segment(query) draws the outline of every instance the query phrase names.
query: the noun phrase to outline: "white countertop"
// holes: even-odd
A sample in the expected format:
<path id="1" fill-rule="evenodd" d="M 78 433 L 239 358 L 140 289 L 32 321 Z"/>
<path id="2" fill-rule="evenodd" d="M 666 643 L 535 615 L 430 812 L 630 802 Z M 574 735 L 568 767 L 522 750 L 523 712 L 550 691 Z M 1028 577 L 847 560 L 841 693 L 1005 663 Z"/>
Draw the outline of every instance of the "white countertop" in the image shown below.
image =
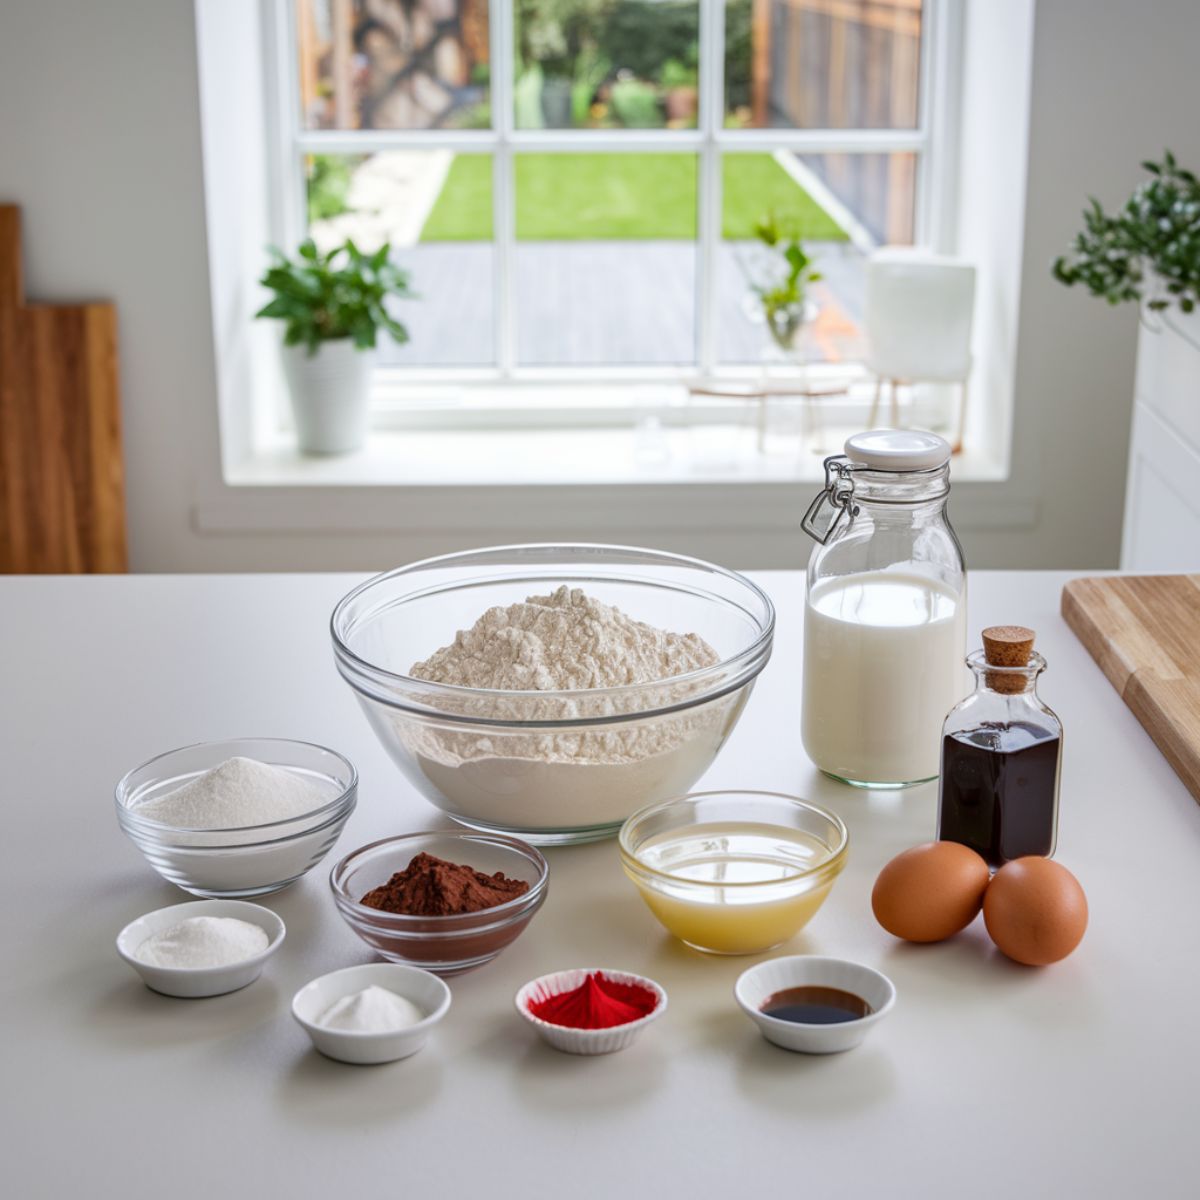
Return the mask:
<path id="1" fill-rule="evenodd" d="M 400 780 L 333 665 L 326 624 L 331 607 L 356 579 L 348 575 L 0 579 L 0 743 L 3 747 L 5 816 L 0 892 L 6 962 L 0 980 L 5 1194 L 26 1197 L 403 1196 L 474 1197 L 769 1196 L 1195 1196 L 1194 1112 L 1200 1065 L 1200 809 L 1057 614 L 1063 573 L 974 572 L 969 627 L 1017 622 L 1035 627 L 1049 666 L 1041 692 L 1066 727 L 1058 859 L 1077 873 L 1090 898 L 1090 930 L 1075 956 L 1043 971 L 1019 967 L 994 952 L 979 922 L 953 941 L 925 948 L 896 943 L 873 922 L 868 897 L 877 869 L 898 850 L 933 836 L 936 784 L 897 794 L 859 793 L 817 775 L 799 745 L 799 679 L 803 582 L 801 573 L 758 573 L 780 610 L 775 650 L 741 721 L 703 786 L 745 786 L 795 792 L 837 809 L 851 829 L 850 863 L 819 915 L 785 951 L 845 955 L 883 969 L 898 986 L 898 1007 L 859 1050 L 825 1059 L 793 1055 L 767 1045 L 731 1000 L 733 979 L 756 959 L 707 958 L 668 939 L 622 875 L 613 843 L 550 850 L 551 896 L 524 936 L 491 965 L 450 981 L 455 1005 L 429 1046 L 412 1060 L 360 1069 L 321 1059 L 288 1013 L 292 993 L 311 977 L 370 957 L 333 909 L 326 878 L 335 858 L 372 838 L 439 825 L 439 815 Z M 197 740 L 259 734 L 314 740 L 343 751 L 361 771 L 360 805 L 330 858 L 297 885 L 264 901 L 288 922 L 288 940 L 257 983 L 239 993 L 201 1001 L 171 1000 L 149 992 L 114 952 L 113 937 L 135 915 L 188 897 L 161 881 L 117 828 L 111 787 L 126 769 L 160 751 Z M 589 963 L 647 973 L 668 988 L 671 1009 L 631 1050 L 601 1060 L 566 1057 L 542 1045 L 511 1010 L 516 987 L 541 972 Z"/>

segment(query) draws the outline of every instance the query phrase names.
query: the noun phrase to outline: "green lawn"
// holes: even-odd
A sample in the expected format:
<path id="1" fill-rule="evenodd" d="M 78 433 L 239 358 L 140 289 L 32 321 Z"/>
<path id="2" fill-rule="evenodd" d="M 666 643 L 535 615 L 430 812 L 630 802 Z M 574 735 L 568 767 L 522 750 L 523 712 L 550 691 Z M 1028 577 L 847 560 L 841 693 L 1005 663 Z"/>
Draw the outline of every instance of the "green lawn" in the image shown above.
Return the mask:
<path id="1" fill-rule="evenodd" d="M 695 239 L 696 232 L 697 161 L 695 155 L 663 153 L 599 153 L 553 154 L 525 153 L 515 157 L 517 207 L 516 226 L 518 240 Z M 845 241 L 846 233 L 767 153 L 728 154 L 723 161 L 723 236 L 728 239 L 752 239 L 756 220 L 771 209 L 794 220 L 805 240 Z M 472 241 L 492 238 L 490 156 L 466 154 L 456 156 L 420 237 L 422 241 Z"/>

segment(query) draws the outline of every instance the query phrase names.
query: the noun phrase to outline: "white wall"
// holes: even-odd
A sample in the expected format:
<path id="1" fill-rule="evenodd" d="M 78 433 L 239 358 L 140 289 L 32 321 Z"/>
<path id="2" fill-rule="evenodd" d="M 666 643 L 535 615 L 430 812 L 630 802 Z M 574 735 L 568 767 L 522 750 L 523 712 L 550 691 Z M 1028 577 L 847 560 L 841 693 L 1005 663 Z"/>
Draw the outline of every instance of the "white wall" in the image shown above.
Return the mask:
<path id="1" fill-rule="evenodd" d="M 191 497 L 202 475 L 214 475 L 218 458 L 217 413 L 202 181 L 194 16 L 189 0 L 8 0 L 0 6 L 0 200 L 23 205 L 26 294 L 35 299 L 109 298 L 117 305 L 131 561 L 135 569 L 182 568 L 220 563 L 191 533 Z"/>
<path id="2" fill-rule="evenodd" d="M 1184 163 L 1200 168 L 1200 74 L 1195 65 L 1200 42 L 1200 4 L 1195 0 L 1037 0 L 1015 385 L 1017 417 L 1013 453 L 1013 486 L 1037 492 L 1041 513 L 1035 534 L 997 533 L 988 547 L 997 561 L 1048 567 L 1117 566 L 1134 382 L 1137 316 L 1130 305 L 1115 309 L 1077 289 L 1065 289 L 1050 278 L 1050 263 L 1066 248 L 1078 227 L 1085 198 L 1093 194 L 1111 209 L 1121 204 L 1144 175 L 1138 164 L 1170 147 Z M 974 9 L 991 7 L 992 0 L 971 0 Z"/>
<path id="3" fill-rule="evenodd" d="M 40 0 L 0 5 L 0 197 L 25 206 L 27 287 L 36 298 L 110 297 L 118 303 L 132 563 L 137 570 L 372 567 L 478 542 L 544 537 L 597 536 L 611 513 L 611 536 L 686 549 L 741 566 L 799 564 L 808 551 L 795 526 L 807 488 L 723 492 L 739 518 L 722 529 L 695 529 L 682 495 L 658 503 L 653 495 L 543 494 L 514 489 L 512 519 L 504 518 L 496 493 L 482 500 L 488 526 L 441 528 L 434 492 L 339 489 L 329 496 L 320 531 L 279 531 L 294 494 L 288 489 L 229 490 L 221 483 L 197 78 L 195 16 L 189 0 Z M 1016 411 L 1012 483 L 965 487 L 955 494 L 969 560 L 974 565 L 1102 567 L 1116 565 L 1133 367 L 1135 317 L 1061 288 L 1048 277 L 1049 261 L 1069 240 L 1088 192 L 1115 205 L 1137 181 L 1137 161 L 1169 144 L 1187 161 L 1200 164 L 1200 76 L 1192 63 L 1200 37 L 1200 4 L 1186 0 L 1041 0 L 1035 5 L 1024 242 L 1012 245 L 1015 214 L 989 247 L 989 263 L 1021 263 L 1003 277 L 1020 295 L 1012 389 Z M 997 0 L 967 0 L 967 49 L 992 57 L 992 84 L 1020 111 L 1020 78 L 1007 77 L 988 26 L 1006 6 Z M 194 515 L 197 500 L 227 511 L 256 513 L 241 533 L 200 533 Z M 992 328 L 1012 303 L 1003 294 L 981 307 L 981 329 Z M 959 205 L 963 230 L 986 238 L 979 211 Z M 983 181 L 988 148 L 975 145 L 962 158 L 980 172 Z M 1028 20 L 1028 0 L 1017 0 L 1018 17 Z"/>

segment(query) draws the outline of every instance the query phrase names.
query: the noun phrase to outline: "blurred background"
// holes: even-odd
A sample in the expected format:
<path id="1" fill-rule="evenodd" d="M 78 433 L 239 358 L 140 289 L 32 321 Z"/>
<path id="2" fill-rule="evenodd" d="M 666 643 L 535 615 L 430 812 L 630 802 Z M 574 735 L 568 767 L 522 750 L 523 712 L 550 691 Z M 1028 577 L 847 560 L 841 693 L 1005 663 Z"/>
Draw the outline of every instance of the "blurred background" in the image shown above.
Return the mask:
<path id="1" fill-rule="evenodd" d="M 1145 283 L 1118 297 L 1075 247 L 1090 196 L 1115 214 L 1169 150 L 1182 170 L 1200 167 L 1200 86 L 1190 58 L 1200 39 L 1200 5 L 1178 0 L 506 0 L 111 0 L 101 5 L 45 0 L 0 11 L 0 203 L 7 204 L 3 304 L 108 305 L 113 330 L 40 338 L 0 307 L 0 373 L 8 359 L 2 570 L 113 569 L 172 571 L 371 569 L 470 546 L 530 540 L 593 540 L 660 546 L 745 568 L 801 566 L 809 550 L 798 521 L 847 433 L 882 424 L 937 430 L 954 445 L 952 515 L 972 567 L 1186 567 L 1200 540 L 1200 330 L 1173 293 L 1164 312 L 1145 308 L 1159 277 L 1147 252 L 1131 268 Z M 1200 273 L 1200 221 L 1186 179 L 1169 176 L 1181 224 L 1162 234 L 1162 252 Z M 1055 258 L 1074 254 L 1075 278 L 1054 277 Z"/>

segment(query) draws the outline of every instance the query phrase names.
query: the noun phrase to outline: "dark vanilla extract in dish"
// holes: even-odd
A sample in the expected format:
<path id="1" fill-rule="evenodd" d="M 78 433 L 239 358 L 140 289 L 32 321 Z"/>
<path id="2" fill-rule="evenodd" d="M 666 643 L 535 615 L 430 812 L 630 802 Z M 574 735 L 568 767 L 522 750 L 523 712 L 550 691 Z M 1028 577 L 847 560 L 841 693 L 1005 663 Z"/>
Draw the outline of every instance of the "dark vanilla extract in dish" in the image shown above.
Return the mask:
<path id="1" fill-rule="evenodd" d="M 838 988 L 812 985 L 805 985 L 785 989 L 769 996 L 760 1007 L 760 1011 L 769 1016 L 799 1024 L 834 1024 L 860 1019 L 870 1014 L 870 1006 L 859 996 Z"/>
<path id="2" fill-rule="evenodd" d="M 943 743 L 939 839 L 958 842 L 976 851 L 993 867 L 1026 855 L 1048 856 L 1053 852 L 1055 835 L 1055 798 L 1059 768 L 1060 740 L 1057 731 L 1026 721 L 1015 721 L 1009 724 L 989 723 L 945 735 Z"/>

